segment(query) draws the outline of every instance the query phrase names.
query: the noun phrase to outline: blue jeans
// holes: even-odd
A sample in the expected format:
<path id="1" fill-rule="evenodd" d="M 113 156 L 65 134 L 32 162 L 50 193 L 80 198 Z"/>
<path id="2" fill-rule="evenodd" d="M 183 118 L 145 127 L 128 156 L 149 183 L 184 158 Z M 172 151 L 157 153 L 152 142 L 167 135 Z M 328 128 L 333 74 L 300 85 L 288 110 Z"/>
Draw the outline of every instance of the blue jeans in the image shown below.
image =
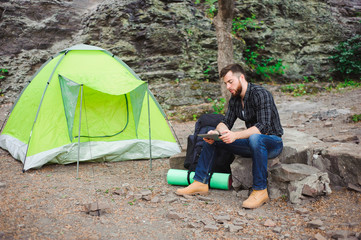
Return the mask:
<path id="1" fill-rule="evenodd" d="M 282 152 L 283 146 L 282 138 L 274 135 L 253 134 L 247 139 L 239 139 L 230 144 L 227 144 L 221 141 L 217 141 L 211 144 L 204 142 L 202 151 L 199 158 L 195 173 L 194 180 L 204 183 L 209 183 L 209 173 L 211 172 L 214 161 L 215 151 L 219 148 L 244 157 L 251 157 L 253 162 L 252 164 L 253 184 L 253 190 L 262 190 L 267 188 L 267 167 L 268 159 L 277 157 Z"/>

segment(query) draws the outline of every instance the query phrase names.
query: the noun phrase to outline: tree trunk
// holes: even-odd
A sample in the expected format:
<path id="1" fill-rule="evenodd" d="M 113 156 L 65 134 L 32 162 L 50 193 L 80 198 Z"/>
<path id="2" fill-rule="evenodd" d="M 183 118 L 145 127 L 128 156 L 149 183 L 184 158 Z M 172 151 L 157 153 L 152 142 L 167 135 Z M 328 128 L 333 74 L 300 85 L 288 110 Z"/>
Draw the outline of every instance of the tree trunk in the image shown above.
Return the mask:
<path id="1" fill-rule="evenodd" d="M 234 0 L 218 0 L 218 14 L 214 19 L 214 23 L 216 28 L 216 32 L 218 47 L 218 60 L 217 58 L 218 66 L 218 73 L 223 68 L 228 65 L 234 63 L 233 56 L 233 48 L 231 32 L 232 28 L 232 24 L 234 9 Z M 230 94 L 226 88 L 226 87 L 222 80 L 220 80 L 222 97 L 225 97 L 227 104 L 230 98 Z"/>

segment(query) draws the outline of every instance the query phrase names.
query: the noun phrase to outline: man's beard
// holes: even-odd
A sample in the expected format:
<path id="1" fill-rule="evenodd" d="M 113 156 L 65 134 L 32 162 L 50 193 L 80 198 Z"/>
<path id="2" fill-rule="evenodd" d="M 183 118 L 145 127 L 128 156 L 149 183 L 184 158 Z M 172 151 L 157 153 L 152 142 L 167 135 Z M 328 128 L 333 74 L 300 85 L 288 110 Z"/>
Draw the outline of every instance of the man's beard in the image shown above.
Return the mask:
<path id="1" fill-rule="evenodd" d="M 240 84 L 233 95 L 232 93 L 233 98 L 234 97 L 240 96 L 240 95 L 242 91 L 242 85 Z"/>

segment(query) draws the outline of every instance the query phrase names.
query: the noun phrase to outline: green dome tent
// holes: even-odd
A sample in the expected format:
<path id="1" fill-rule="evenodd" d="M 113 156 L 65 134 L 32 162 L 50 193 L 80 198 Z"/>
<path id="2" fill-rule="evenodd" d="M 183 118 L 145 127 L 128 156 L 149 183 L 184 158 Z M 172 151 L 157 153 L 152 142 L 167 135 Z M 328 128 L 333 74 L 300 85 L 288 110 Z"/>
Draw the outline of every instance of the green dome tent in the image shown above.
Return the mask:
<path id="1" fill-rule="evenodd" d="M 162 109 L 148 88 L 148 84 L 140 79 L 124 62 L 104 49 L 82 44 L 64 50 L 49 59 L 35 74 L 30 82 L 20 95 L 12 110 L 0 137 L 0 147 L 9 151 L 12 156 L 22 162 L 24 171 L 33 168 L 38 168 L 48 163 L 54 163 L 65 164 L 82 161 L 117 161 L 168 157 L 181 151 L 169 127 Z"/>

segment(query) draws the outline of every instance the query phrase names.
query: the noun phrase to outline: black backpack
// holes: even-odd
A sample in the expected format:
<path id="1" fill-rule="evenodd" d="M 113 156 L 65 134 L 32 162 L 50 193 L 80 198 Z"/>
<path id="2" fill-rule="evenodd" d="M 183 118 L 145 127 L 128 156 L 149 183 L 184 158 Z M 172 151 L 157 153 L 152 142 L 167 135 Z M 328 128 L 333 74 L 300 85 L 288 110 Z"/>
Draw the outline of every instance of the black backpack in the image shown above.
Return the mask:
<path id="1" fill-rule="evenodd" d="M 196 166 L 202 149 L 203 142 L 203 138 L 197 136 L 197 134 L 207 133 L 209 130 L 213 130 L 225 117 L 221 114 L 203 114 L 197 121 L 195 125 L 195 130 L 193 135 L 189 135 L 188 137 L 186 157 L 184 164 L 184 167 L 189 170 L 189 172 L 195 171 Z M 216 149 L 216 156 L 212 170 L 212 172 L 225 173 L 231 173 L 230 165 L 234 159 L 234 154 L 227 151 L 220 149 Z"/>

